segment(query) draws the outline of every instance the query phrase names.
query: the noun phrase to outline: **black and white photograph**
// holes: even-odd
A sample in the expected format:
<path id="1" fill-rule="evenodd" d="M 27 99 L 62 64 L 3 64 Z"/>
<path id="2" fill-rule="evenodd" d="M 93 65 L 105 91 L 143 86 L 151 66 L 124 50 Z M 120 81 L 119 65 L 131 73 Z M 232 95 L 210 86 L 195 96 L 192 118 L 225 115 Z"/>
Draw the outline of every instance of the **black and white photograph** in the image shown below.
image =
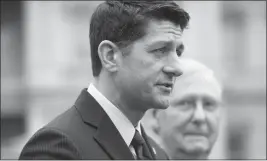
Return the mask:
<path id="1" fill-rule="evenodd" d="M 1 160 L 256 160 L 266 160 L 266 1 L 194 1 L 148 0 L 58 1 L 6 1 L 1 1 L 1 151 L 0 156 Z"/>

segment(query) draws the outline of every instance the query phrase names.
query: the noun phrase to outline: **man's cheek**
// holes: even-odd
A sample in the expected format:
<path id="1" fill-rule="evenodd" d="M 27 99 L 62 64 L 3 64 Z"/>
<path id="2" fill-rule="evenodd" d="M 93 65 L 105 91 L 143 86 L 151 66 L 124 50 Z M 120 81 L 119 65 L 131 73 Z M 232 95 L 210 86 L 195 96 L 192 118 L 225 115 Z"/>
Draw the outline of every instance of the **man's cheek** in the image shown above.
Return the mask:
<path id="1" fill-rule="evenodd" d="M 168 136 L 169 136 L 173 134 L 173 130 L 172 126 L 168 126 L 168 124 L 163 125 L 165 126 L 163 130 L 165 134 L 163 135 Z"/>
<path id="2" fill-rule="evenodd" d="M 208 119 L 209 125 L 213 132 L 214 130 L 215 132 L 218 131 L 219 122 L 219 118 L 217 117 L 209 117 Z"/>

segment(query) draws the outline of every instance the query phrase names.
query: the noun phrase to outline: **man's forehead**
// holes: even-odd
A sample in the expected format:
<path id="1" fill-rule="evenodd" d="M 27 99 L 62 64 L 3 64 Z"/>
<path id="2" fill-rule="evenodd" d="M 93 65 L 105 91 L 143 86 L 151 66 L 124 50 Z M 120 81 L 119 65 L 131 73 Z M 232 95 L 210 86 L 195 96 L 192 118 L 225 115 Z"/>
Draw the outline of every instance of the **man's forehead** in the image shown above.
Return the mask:
<path id="1" fill-rule="evenodd" d="M 157 33 L 167 33 L 172 34 L 179 37 L 182 36 L 182 31 L 180 27 L 181 26 L 174 26 L 166 25 L 167 24 L 160 26 L 156 26 L 155 28 L 151 28 L 150 32 L 151 34 L 155 34 L 154 30 L 155 31 L 157 31 Z"/>
<path id="2" fill-rule="evenodd" d="M 160 30 L 155 30 L 154 32 L 150 31 L 150 32 L 146 34 L 145 39 L 144 39 L 146 43 L 145 43 L 147 46 L 160 43 L 168 44 L 172 43 L 179 44 L 183 44 L 182 35 L 181 31 L 180 33 L 175 31 L 166 29 L 167 30 L 158 31 Z"/>
<path id="3" fill-rule="evenodd" d="M 215 77 L 212 70 L 205 66 L 200 63 L 198 63 L 194 61 L 186 61 L 184 60 L 180 62 L 183 63 L 183 75 L 177 78 L 175 83 L 174 90 L 174 94 L 179 92 L 186 91 L 197 92 L 197 90 L 204 91 L 210 91 L 214 92 L 214 94 L 218 95 L 222 95 L 222 87 L 218 80 Z"/>
<path id="4" fill-rule="evenodd" d="M 174 22 L 167 21 L 163 21 L 163 20 L 161 21 L 150 21 L 149 20 L 148 25 L 146 29 L 146 32 L 148 36 L 155 36 L 160 35 L 160 36 L 164 34 L 167 35 L 172 35 L 178 38 L 181 37 L 183 32 L 180 26 L 173 23 Z"/>
<path id="5" fill-rule="evenodd" d="M 195 99 L 199 98 L 204 99 L 212 99 L 215 101 L 221 102 L 222 98 L 222 93 L 221 89 L 214 84 L 205 84 L 197 83 L 199 84 L 195 84 L 180 86 L 173 94 L 173 99 L 181 100 L 182 99 Z"/>
<path id="6" fill-rule="evenodd" d="M 179 43 L 179 44 L 183 42 L 182 38 L 180 36 L 172 35 L 174 34 L 169 35 L 165 34 L 166 35 L 162 35 L 158 34 L 159 35 L 154 34 L 154 36 L 151 36 L 147 37 L 147 45 L 158 43 L 170 43 L 175 42 Z"/>

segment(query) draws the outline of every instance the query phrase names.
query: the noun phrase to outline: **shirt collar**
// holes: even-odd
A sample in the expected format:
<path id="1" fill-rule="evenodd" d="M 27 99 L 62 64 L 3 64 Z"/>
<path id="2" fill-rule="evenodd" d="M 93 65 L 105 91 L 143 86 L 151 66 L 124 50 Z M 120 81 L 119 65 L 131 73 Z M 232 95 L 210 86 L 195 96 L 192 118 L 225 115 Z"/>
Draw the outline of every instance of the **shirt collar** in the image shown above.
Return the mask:
<path id="1" fill-rule="evenodd" d="M 133 125 L 125 115 L 113 104 L 91 83 L 90 84 L 87 90 L 95 99 L 101 106 L 103 109 L 107 114 L 116 127 L 122 137 L 127 145 L 128 146 L 130 146 L 130 144 L 133 138 L 135 133 L 135 129 Z M 140 120 L 137 125 L 136 129 L 141 133 L 141 129 Z"/>

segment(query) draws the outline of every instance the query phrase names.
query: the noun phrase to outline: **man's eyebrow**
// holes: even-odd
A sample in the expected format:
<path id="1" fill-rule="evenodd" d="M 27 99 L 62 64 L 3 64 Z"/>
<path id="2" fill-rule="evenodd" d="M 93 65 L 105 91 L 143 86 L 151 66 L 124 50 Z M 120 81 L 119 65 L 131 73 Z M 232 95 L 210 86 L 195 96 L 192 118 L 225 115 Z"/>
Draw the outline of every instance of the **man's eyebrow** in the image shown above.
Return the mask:
<path id="1" fill-rule="evenodd" d="M 188 94 L 190 95 L 180 96 L 178 100 L 177 98 L 177 103 L 185 100 L 194 100 L 200 98 L 204 99 L 205 100 L 210 100 L 215 102 L 220 103 L 222 102 L 221 97 L 213 96 L 206 94 L 200 96 L 195 94 Z"/>
<path id="2" fill-rule="evenodd" d="M 205 100 L 209 100 L 217 103 L 217 104 L 221 104 L 222 103 L 222 99 L 219 97 L 214 97 L 206 96 L 207 95 L 203 96 L 204 101 Z"/>
<path id="3" fill-rule="evenodd" d="M 173 42 L 170 40 L 152 40 L 152 41 L 146 44 L 146 46 L 150 46 L 162 44 L 169 44 Z"/>

